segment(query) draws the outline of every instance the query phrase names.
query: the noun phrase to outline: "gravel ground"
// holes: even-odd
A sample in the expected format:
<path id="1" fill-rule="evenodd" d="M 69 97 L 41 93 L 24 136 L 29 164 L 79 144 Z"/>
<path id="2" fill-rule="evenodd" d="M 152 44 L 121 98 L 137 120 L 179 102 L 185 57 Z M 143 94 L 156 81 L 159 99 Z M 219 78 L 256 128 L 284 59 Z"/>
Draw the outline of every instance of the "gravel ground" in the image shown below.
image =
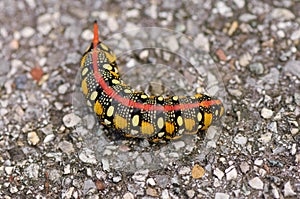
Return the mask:
<path id="1" fill-rule="evenodd" d="M 0 5 L 0 38 L 1 56 L 0 74 L 0 198 L 7 198 L 145 198 L 217 198 L 300 198 L 300 52 L 300 0 L 251 1 L 241 0 L 224 1 L 198 0 L 183 2 L 174 0 L 132 1 L 73 1 L 1 0 Z M 202 78 L 201 74 L 206 72 L 196 68 L 201 75 L 195 79 L 194 67 L 190 70 L 182 69 L 177 58 L 173 58 L 171 53 L 162 52 L 163 65 L 175 65 L 176 70 L 169 72 L 171 80 L 173 72 L 179 71 L 184 78 L 176 84 L 191 91 L 205 80 L 218 84 L 219 91 L 218 95 L 224 100 L 227 110 L 221 126 L 209 129 L 203 144 L 190 147 L 188 142 L 180 141 L 174 144 L 175 152 L 171 154 L 175 159 L 154 168 L 138 167 L 131 170 L 117 168 L 105 159 L 98 155 L 102 150 L 88 145 L 95 142 L 93 127 L 98 127 L 93 117 L 75 111 L 74 95 L 80 58 L 92 37 L 92 23 L 96 18 L 100 26 L 100 36 L 106 41 L 109 37 L 114 48 L 133 49 L 134 41 L 115 34 L 141 27 L 158 27 L 176 31 L 187 36 L 192 41 L 176 36 L 171 36 L 164 41 L 161 34 L 147 36 L 144 40 L 165 44 L 165 48 L 178 55 L 182 45 L 189 63 L 196 64 L 198 59 L 199 49 L 211 55 L 215 62 L 220 79 L 211 72 Z M 160 63 L 158 53 L 152 53 L 147 50 L 141 50 L 121 59 L 120 63 L 129 68 L 146 59 L 150 64 Z M 139 75 L 134 68 L 126 77 L 137 82 Z M 131 141 L 123 141 L 118 149 L 127 154 L 126 144 Z M 114 146 L 110 146 L 105 152 L 107 156 L 114 153 Z M 190 149 L 189 153 L 179 157 L 177 152 Z M 82 123 L 86 123 L 87 127 L 77 127 Z M 152 145 L 146 144 L 145 148 L 151 149 Z M 143 153 L 144 160 L 150 162 Z M 153 154 L 147 158 L 154 158 Z M 184 82 L 187 78 L 190 82 Z"/>

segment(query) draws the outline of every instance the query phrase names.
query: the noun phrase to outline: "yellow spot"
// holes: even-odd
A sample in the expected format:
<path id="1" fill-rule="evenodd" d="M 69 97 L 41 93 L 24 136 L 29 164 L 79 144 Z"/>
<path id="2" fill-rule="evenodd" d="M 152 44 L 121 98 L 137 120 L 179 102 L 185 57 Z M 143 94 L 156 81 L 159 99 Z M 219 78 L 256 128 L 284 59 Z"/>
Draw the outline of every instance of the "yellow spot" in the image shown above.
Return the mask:
<path id="1" fill-rule="evenodd" d="M 107 111 L 107 116 L 110 117 L 113 115 L 114 111 L 114 107 L 112 106 L 110 106 Z"/>
<path id="2" fill-rule="evenodd" d="M 177 122 L 179 126 L 182 126 L 183 124 L 183 120 L 181 116 L 178 116 L 177 118 Z"/>
<path id="3" fill-rule="evenodd" d="M 104 63 L 103 68 L 108 70 L 112 70 L 112 66 L 109 64 L 105 64 Z"/>
<path id="4" fill-rule="evenodd" d="M 198 121 L 200 122 L 202 119 L 202 113 L 200 112 L 198 112 L 197 117 Z"/>
<path id="5" fill-rule="evenodd" d="M 151 123 L 143 121 L 141 125 L 141 130 L 142 134 L 145 134 L 150 135 L 154 133 L 154 127 Z"/>
<path id="6" fill-rule="evenodd" d="M 128 94 L 133 92 L 129 89 L 124 89 L 124 92 Z"/>
<path id="7" fill-rule="evenodd" d="M 82 57 L 81 62 L 81 67 L 83 67 L 87 56 L 89 54 L 86 54 Z"/>
<path id="8" fill-rule="evenodd" d="M 178 96 L 173 96 L 172 99 L 176 101 L 178 100 Z"/>
<path id="9" fill-rule="evenodd" d="M 141 94 L 141 98 L 144 99 L 148 98 L 148 96 L 143 94 L 142 96 Z"/>
<path id="10" fill-rule="evenodd" d="M 114 84 L 120 84 L 120 81 L 115 79 L 113 79 L 112 82 Z"/>
<path id="11" fill-rule="evenodd" d="M 205 111 L 204 116 L 204 127 L 202 129 L 204 130 L 208 128 L 212 121 L 212 117 L 213 117 L 211 113 L 206 113 Z"/>
<path id="12" fill-rule="evenodd" d="M 164 125 L 164 120 L 161 116 L 159 119 L 158 117 L 157 124 L 159 129 L 162 129 Z"/>
<path id="13" fill-rule="evenodd" d="M 184 119 L 185 125 L 186 130 L 191 131 L 193 128 L 195 124 L 195 121 L 192 119 Z"/>
<path id="14" fill-rule="evenodd" d="M 107 51 L 108 49 L 108 47 L 102 43 L 100 45 L 103 49 Z"/>
<path id="15" fill-rule="evenodd" d="M 96 101 L 95 105 L 94 106 L 94 112 L 98 115 L 102 115 L 103 111 L 103 107 L 102 106 L 99 102 L 100 101 Z"/>
<path id="16" fill-rule="evenodd" d="M 107 52 L 105 52 L 106 57 L 110 63 L 115 62 L 116 61 L 116 57 L 115 54 L 111 54 Z"/>
<path id="17" fill-rule="evenodd" d="M 97 91 L 93 91 L 90 97 L 91 100 L 95 100 L 97 97 L 98 96 L 98 92 Z"/>
<path id="18" fill-rule="evenodd" d="M 134 126 L 138 126 L 139 122 L 139 115 L 134 115 L 132 119 L 132 125 Z"/>
<path id="19" fill-rule="evenodd" d="M 173 123 L 169 122 L 166 122 L 165 126 L 166 124 L 166 132 L 169 134 L 173 134 L 175 128 Z"/>
<path id="20" fill-rule="evenodd" d="M 198 98 L 202 98 L 204 96 L 201 94 L 195 94 L 194 97 Z"/>
<path id="21" fill-rule="evenodd" d="M 82 76 L 83 76 L 88 72 L 88 68 L 87 67 L 83 69 L 82 72 Z"/>
<path id="22" fill-rule="evenodd" d="M 82 84 L 81 85 L 83 93 L 86 95 L 88 94 L 88 89 L 86 79 L 85 77 L 82 81 Z"/>
<path id="23" fill-rule="evenodd" d="M 123 129 L 127 127 L 127 120 L 119 115 L 117 113 L 114 118 L 114 123 L 116 128 L 119 129 Z"/>
<path id="24" fill-rule="evenodd" d="M 159 101 L 163 101 L 163 97 L 161 96 L 159 96 L 158 99 Z"/>

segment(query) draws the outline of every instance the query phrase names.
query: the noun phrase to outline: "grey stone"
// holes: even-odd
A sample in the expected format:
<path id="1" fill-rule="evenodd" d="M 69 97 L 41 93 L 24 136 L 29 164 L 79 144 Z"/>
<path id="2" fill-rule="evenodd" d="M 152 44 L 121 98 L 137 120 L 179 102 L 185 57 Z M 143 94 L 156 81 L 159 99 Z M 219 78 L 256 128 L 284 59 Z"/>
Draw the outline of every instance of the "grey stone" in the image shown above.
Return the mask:
<path id="1" fill-rule="evenodd" d="M 89 193 L 89 192 L 93 192 L 96 191 L 97 188 L 94 182 L 92 181 L 94 180 L 89 179 L 85 181 L 83 187 L 83 192 L 85 195 Z"/>
<path id="2" fill-rule="evenodd" d="M 28 178 L 37 179 L 39 174 L 39 170 L 40 166 L 37 164 L 33 163 L 31 164 L 24 170 L 25 174 Z"/>
<path id="3" fill-rule="evenodd" d="M 93 151 L 87 148 L 84 148 L 79 155 L 79 159 L 83 162 L 85 163 L 96 164 L 97 162 Z"/>
<path id="4" fill-rule="evenodd" d="M 261 112 L 261 116 L 266 119 L 270 119 L 273 115 L 273 111 L 269 109 L 264 107 L 265 108 L 262 108 Z"/>
<path id="5" fill-rule="evenodd" d="M 288 182 L 284 184 L 284 190 L 283 190 L 285 198 L 286 197 L 293 196 L 297 195 L 296 194 L 292 188 L 290 181 L 288 181 Z"/>
<path id="6" fill-rule="evenodd" d="M 285 72 L 289 72 L 293 74 L 294 75 L 296 75 L 299 79 L 300 77 L 300 61 L 296 60 L 292 60 L 288 62 L 287 62 L 285 66 L 283 68 Z"/>
<path id="7" fill-rule="evenodd" d="M 259 177 L 256 177 L 252 178 L 250 181 L 249 179 L 249 184 L 253 189 L 262 190 L 263 190 L 264 183 L 263 183 Z"/>
<path id="8" fill-rule="evenodd" d="M 217 192 L 215 195 L 215 199 L 229 199 L 230 197 L 228 194 L 224 193 Z"/>
<path id="9" fill-rule="evenodd" d="M 294 19 L 295 17 L 295 15 L 289 10 L 285 8 L 275 8 L 275 10 L 274 8 L 270 14 L 271 18 L 271 19 L 275 19 L 280 21 L 284 21 Z"/>
<path id="10" fill-rule="evenodd" d="M 58 144 L 58 148 L 62 151 L 67 154 L 70 154 L 74 152 L 75 151 L 72 143 L 71 143 L 67 141 L 63 141 Z"/>
<path id="11" fill-rule="evenodd" d="M 73 113 L 68 113 L 70 114 L 65 115 L 63 118 L 64 125 L 69 128 L 71 127 L 75 127 L 81 120 L 81 118 Z"/>
<path id="12" fill-rule="evenodd" d="M 250 71 L 258 75 L 263 74 L 264 70 L 264 67 L 262 63 L 253 63 L 249 65 L 249 67 Z"/>
<path id="13" fill-rule="evenodd" d="M 219 180 L 223 180 L 222 179 L 224 175 L 224 172 L 222 171 L 218 168 L 216 168 L 213 172 L 213 173 Z"/>

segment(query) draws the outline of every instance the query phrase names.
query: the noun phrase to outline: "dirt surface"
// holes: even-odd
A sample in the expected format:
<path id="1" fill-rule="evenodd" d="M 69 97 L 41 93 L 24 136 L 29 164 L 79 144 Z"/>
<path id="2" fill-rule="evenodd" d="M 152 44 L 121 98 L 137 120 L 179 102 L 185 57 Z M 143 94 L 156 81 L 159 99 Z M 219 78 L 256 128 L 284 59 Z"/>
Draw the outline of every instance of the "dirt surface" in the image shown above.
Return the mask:
<path id="1" fill-rule="evenodd" d="M 234 0 L 230 1 L 196 0 L 184 2 L 172 0 L 134 1 L 45 1 L 29 0 L 19 1 L 1 0 L 0 5 L 0 48 L 0 152 L 0 198 L 112 198 L 116 199 L 147 198 L 282 198 L 300 198 L 300 58 L 300 2 L 295 0 L 258 1 Z M 137 89 L 148 89 L 147 85 L 139 85 L 149 71 L 134 67 L 141 62 L 153 65 L 159 63 L 173 68 L 171 72 L 160 69 L 156 80 L 163 84 L 169 79 L 180 77 L 176 83 L 179 89 L 173 84 L 165 86 L 172 89 L 171 93 L 184 92 L 184 88 L 190 91 L 197 91 L 198 84 L 218 84 L 219 94 L 226 106 L 226 113 L 219 128 L 210 128 L 202 145 L 190 147 L 188 142 L 180 141 L 173 144 L 176 151 L 170 154 L 174 157 L 179 157 L 177 151 L 191 150 L 182 157 L 165 163 L 154 168 L 138 167 L 132 171 L 113 167 L 107 160 L 98 155 L 102 150 L 93 137 L 92 129 L 97 123 L 93 117 L 74 111 L 77 106 L 74 93 L 78 87 L 78 74 L 81 56 L 93 37 L 92 26 L 94 20 L 98 21 L 102 40 L 109 40 L 116 51 L 135 50 L 146 41 L 161 43 L 170 53 L 159 53 L 141 49 L 120 59 L 120 64 L 132 69 L 130 73 L 125 74 L 126 78 L 136 84 Z M 197 73 L 180 65 L 181 61 L 177 57 L 182 46 L 185 51 L 185 59 L 191 66 L 199 60 L 199 48 L 214 60 L 218 76 L 213 73 L 201 76 L 205 71 Z M 160 31 L 146 35 L 141 43 L 127 37 L 119 37 L 118 33 L 127 32 L 144 27 L 157 27 Z M 123 146 L 130 141 L 124 141 L 116 148 L 109 146 L 105 152 L 108 157 L 117 149 L 127 155 L 128 148 Z M 164 40 L 163 33 L 168 29 L 186 36 L 186 38 L 172 35 Z M 141 165 L 152 164 L 154 154 L 147 156 L 143 153 Z M 164 89 L 155 83 L 151 85 L 158 94 L 165 93 Z M 139 146 L 151 150 L 152 145 L 147 144 Z M 86 123 L 86 127 L 77 127 L 81 123 Z"/>

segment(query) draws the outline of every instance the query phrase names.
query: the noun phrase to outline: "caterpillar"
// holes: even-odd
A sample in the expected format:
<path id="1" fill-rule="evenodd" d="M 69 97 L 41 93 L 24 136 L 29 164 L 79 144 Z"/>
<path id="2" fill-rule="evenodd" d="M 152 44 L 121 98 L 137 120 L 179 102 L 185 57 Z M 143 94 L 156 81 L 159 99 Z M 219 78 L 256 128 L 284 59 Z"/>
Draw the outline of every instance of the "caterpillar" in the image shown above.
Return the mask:
<path id="1" fill-rule="evenodd" d="M 205 94 L 196 94 L 193 96 L 150 96 L 141 91 L 135 91 L 129 86 L 124 83 L 120 76 L 116 60 L 116 56 L 111 49 L 99 40 L 97 23 L 95 20 L 94 25 L 94 37 L 92 42 L 83 55 L 81 61 L 81 89 L 87 101 L 87 105 L 91 107 L 101 123 L 106 127 L 113 129 L 126 137 L 141 138 L 146 138 L 151 141 L 170 140 L 177 139 L 186 134 L 195 134 L 200 131 L 206 130 L 211 124 L 219 120 L 225 111 L 221 101 Z"/>

